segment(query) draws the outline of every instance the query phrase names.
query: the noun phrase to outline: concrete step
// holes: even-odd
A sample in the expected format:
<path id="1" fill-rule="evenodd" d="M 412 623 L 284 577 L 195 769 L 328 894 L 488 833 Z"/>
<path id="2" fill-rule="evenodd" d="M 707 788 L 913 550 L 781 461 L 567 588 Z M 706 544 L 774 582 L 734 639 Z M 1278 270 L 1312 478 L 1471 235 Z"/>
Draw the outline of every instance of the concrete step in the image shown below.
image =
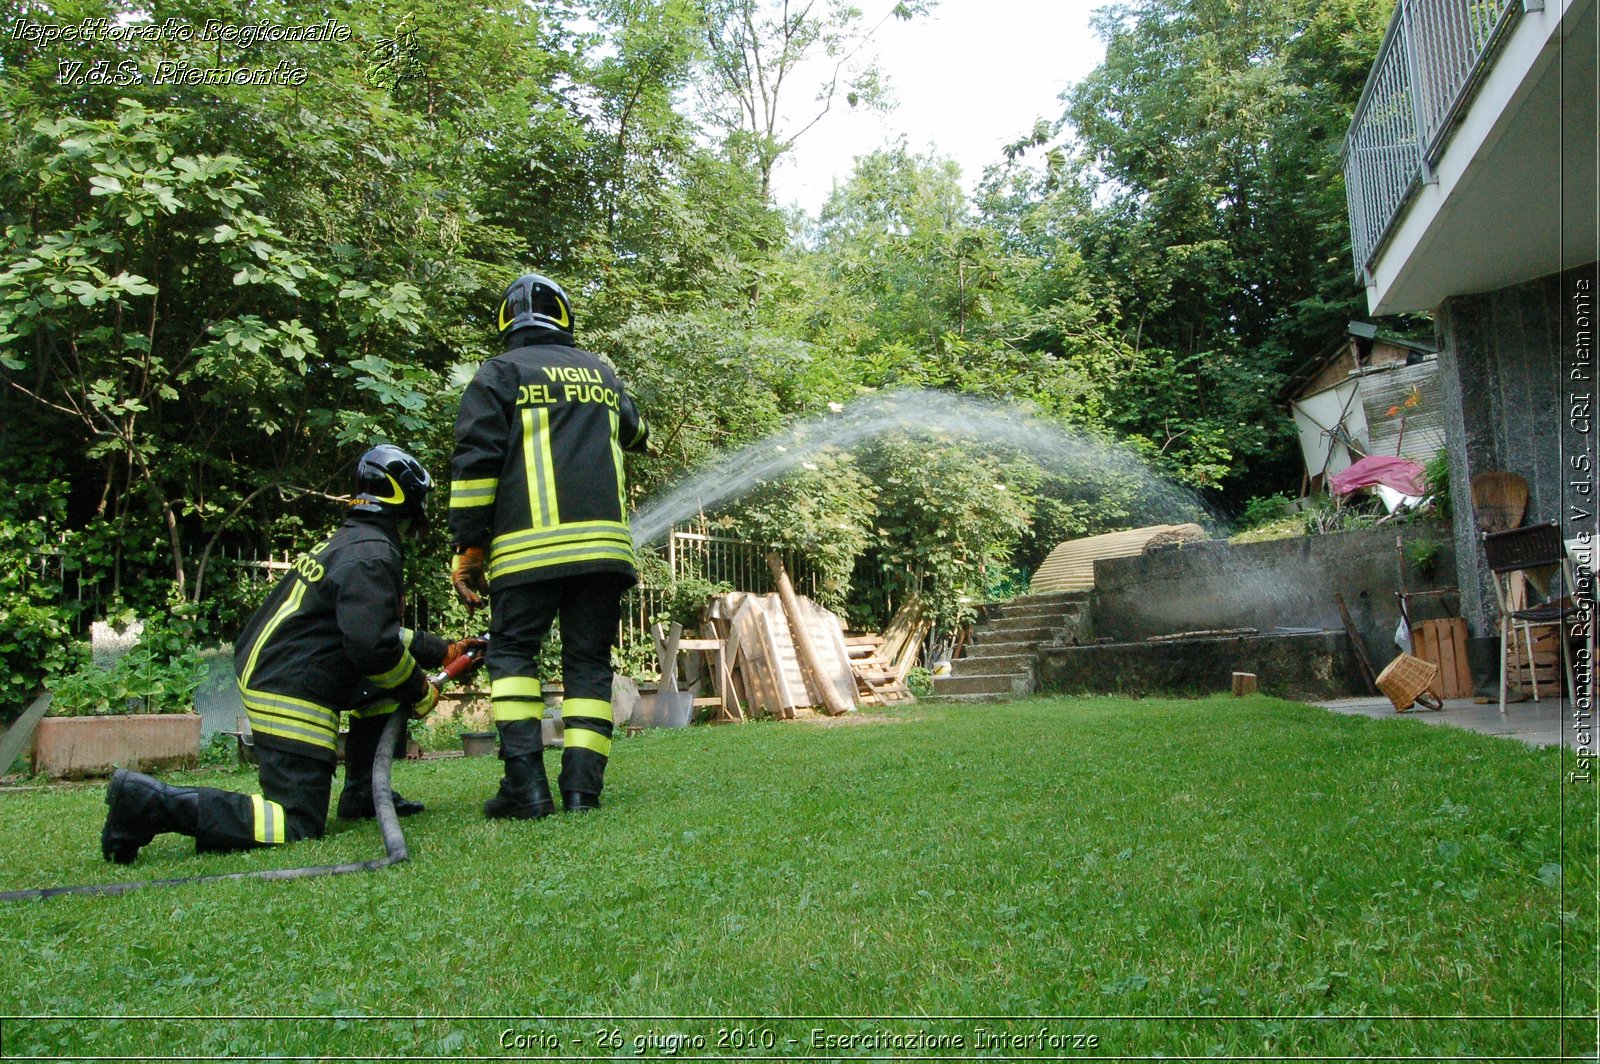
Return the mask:
<path id="1" fill-rule="evenodd" d="M 972 640 L 974 644 L 1003 642 L 1014 643 L 1033 643 L 1053 639 L 1058 632 L 1068 626 L 1022 624 L 1008 625 L 1003 621 L 998 624 L 974 627 Z"/>
<path id="2" fill-rule="evenodd" d="M 1004 618 L 1043 614 L 1065 614 L 1074 615 L 1081 614 L 1089 608 L 1089 600 L 1085 598 L 1059 602 L 1038 602 L 1020 599 L 1008 603 L 998 604 L 991 607 L 991 614 Z"/>
<path id="3" fill-rule="evenodd" d="M 987 657 L 1023 655 L 1032 655 L 1041 642 L 1037 640 L 1027 640 L 1021 641 L 1005 640 L 993 642 L 979 642 L 975 639 L 967 644 L 963 655 L 967 657 Z M 1045 640 L 1044 643 L 1051 643 L 1055 640 Z"/>
<path id="4" fill-rule="evenodd" d="M 1088 603 L 1091 594 L 1086 591 L 1068 591 L 1024 595 L 996 605 L 1003 610 L 1038 607 L 1060 608 L 1064 606 Z"/>
<path id="5" fill-rule="evenodd" d="M 940 694 L 936 693 L 919 700 L 925 704 L 996 704 L 1011 701 L 1019 697 L 1016 693 L 999 694 Z"/>
<path id="6" fill-rule="evenodd" d="M 958 676 L 952 675 L 933 678 L 933 687 L 935 695 L 989 695 L 1006 696 L 1032 693 L 1036 686 L 1031 673 L 1013 674 Z"/>
<path id="7" fill-rule="evenodd" d="M 1032 653 L 1019 653 L 1003 655 L 982 655 L 974 654 L 969 651 L 968 655 L 951 662 L 954 675 L 999 674 L 1012 674 L 1027 673 L 1031 675 L 1035 667 L 1037 657 Z"/>
<path id="8" fill-rule="evenodd" d="M 1016 613 L 1008 613 L 985 622 L 982 625 L 991 629 L 1003 629 L 1007 627 L 1028 627 L 1046 625 L 1060 627 L 1078 627 L 1088 615 L 1087 607 L 1082 609 L 1062 610 L 1032 610 Z"/>

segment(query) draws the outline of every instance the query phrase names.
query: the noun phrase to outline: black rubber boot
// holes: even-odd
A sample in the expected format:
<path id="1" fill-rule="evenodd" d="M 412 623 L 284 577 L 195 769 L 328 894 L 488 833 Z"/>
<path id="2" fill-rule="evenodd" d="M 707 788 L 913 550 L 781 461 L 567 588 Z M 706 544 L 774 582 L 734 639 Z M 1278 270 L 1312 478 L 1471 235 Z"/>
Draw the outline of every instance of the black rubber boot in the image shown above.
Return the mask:
<path id="1" fill-rule="evenodd" d="M 573 736 L 580 733 L 581 726 L 569 720 L 565 731 L 566 741 L 562 757 L 562 767 L 558 782 L 566 812 L 586 812 L 600 809 L 600 798 L 604 784 L 604 774 L 608 758 L 595 751 L 572 743 Z M 608 735 L 608 730 L 599 734 Z"/>
<path id="2" fill-rule="evenodd" d="M 174 832 L 193 837 L 198 835 L 198 811 L 200 790 L 191 788 L 173 788 L 151 777 L 119 768 L 109 783 L 105 799 L 109 809 L 102 831 L 102 854 L 105 859 L 120 864 L 131 864 L 143 846 L 151 842 L 156 834 Z"/>
<path id="3" fill-rule="evenodd" d="M 372 768 L 381 736 L 390 716 L 385 715 L 351 719 L 345 749 L 345 784 L 338 803 L 336 816 L 340 819 L 371 819 L 375 817 L 375 802 L 372 791 Z M 406 799 L 396 791 L 390 790 L 397 815 L 403 817 L 415 815 L 426 810 L 422 803 Z M 403 729 L 397 742 L 397 758 L 403 755 L 405 733 Z"/>
<path id="4" fill-rule="evenodd" d="M 504 774 L 498 793 L 485 802 L 484 815 L 492 819 L 537 819 L 552 815 L 554 806 L 543 764 L 541 726 L 538 720 L 496 722 L 500 740 L 500 756 L 504 763 Z"/>
<path id="5" fill-rule="evenodd" d="M 600 809 L 600 801 L 599 796 L 575 791 L 562 791 L 563 810 L 570 813 L 596 811 Z"/>

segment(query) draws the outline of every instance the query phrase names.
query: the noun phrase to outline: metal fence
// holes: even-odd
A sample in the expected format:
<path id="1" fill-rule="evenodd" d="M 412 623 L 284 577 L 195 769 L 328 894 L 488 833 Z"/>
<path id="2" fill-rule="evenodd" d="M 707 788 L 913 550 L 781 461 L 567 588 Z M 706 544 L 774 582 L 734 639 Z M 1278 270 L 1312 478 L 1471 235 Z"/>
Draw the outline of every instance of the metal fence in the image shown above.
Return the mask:
<path id="1" fill-rule="evenodd" d="M 1357 279 L 1364 282 L 1391 228 L 1419 186 L 1433 180 L 1433 168 L 1446 147 L 1458 116 L 1469 102 L 1493 54 L 1525 7 L 1537 7 L 1538 0 L 1400 0 L 1352 119 L 1342 157 Z"/>
<path id="2" fill-rule="evenodd" d="M 727 586 L 733 590 L 764 594 L 777 590 L 766 556 L 772 548 L 731 537 L 709 533 L 703 526 L 698 530 L 673 531 L 658 552 L 676 581 L 696 579 Z M 648 661 L 655 660 L 649 626 L 672 609 L 672 590 L 644 582 L 629 591 L 624 599 L 619 635 L 621 645 Z M 104 604 L 112 594 L 108 582 L 79 581 L 76 573 L 64 566 L 61 554 L 51 551 L 37 556 L 37 578 L 59 582 L 62 605 L 77 605 L 81 629 L 86 632 L 89 621 L 100 619 Z M 269 586 L 293 566 L 295 551 L 265 551 L 247 546 L 219 549 L 208 563 L 208 584 L 230 570 L 247 574 L 251 580 Z M 816 598 L 820 578 L 808 559 L 794 551 L 778 551 L 798 593 Z M 430 629 L 430 605 L 422 596 L 408 596 L 403 623 L 416 629 Z"/>

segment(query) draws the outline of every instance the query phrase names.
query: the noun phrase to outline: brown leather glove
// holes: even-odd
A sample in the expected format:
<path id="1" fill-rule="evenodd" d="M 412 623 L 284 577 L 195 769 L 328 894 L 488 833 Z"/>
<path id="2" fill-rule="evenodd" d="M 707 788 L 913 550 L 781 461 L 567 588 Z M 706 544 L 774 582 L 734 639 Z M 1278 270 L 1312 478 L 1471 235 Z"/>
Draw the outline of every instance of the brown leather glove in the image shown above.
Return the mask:
<path id="1" fill-rule="evenodd" d="M 461 656 L 467 653 L 484 650 L 488 644 L 487 640 L 480 637 L 472 637 L 453 642 L 448 644 L 441 667 L 446 669 Z"/>
<path id="2" fill-rule="evenodd" d="M 461 602 L 472 612 L 483 606 L 483 597 L 489 590 L 485 572 L 484 553 L 482 547 L 467 547 L 454 556 L 451 572 L 451 581 Z"/>

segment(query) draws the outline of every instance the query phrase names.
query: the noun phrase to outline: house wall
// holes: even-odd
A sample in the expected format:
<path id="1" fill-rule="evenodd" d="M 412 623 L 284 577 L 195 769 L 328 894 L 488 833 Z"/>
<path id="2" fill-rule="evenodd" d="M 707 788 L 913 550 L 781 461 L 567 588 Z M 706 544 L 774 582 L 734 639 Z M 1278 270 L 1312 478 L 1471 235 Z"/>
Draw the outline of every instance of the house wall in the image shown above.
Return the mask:
<path id="1" fill-rule="evenodd" d="M 1529 484 L 1528 523 L 1563 520 L 1564 456 L 1582 450 L 1586 441 L 1570 426 L 1563 378 L 1573 337 L 1572 294 L 1584 277 L 1592 287 L 1596 281 L 1596 263 L 1579 269 L 1482 294 L 1455 296 L 1444 301 L 1435 313 L 1451 462 L 1451 488 L 1459 583 L 1465 592 L 1463 611 L 1475 636 L 1496 634 L 1496 598 L 1483 557 L 1471 503 L 1471 477 L 1490 471 L 1508 471 L 1522 476 Z"/>

